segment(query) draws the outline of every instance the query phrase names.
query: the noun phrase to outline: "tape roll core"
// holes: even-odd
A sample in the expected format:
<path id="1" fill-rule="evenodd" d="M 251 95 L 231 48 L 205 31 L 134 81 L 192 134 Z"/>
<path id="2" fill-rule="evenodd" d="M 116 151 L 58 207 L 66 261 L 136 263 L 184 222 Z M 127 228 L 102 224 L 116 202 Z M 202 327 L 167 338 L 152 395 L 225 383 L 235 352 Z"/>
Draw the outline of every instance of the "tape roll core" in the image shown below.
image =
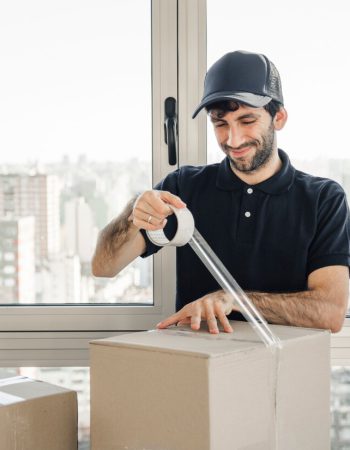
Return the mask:
<path id="1" fill-rule="evenodd" d="M 171 205 L 168 205 L 173 211 L 177 220 L 177 230 L 173 238 L 174 239 L 169 240 L 165 235 L 162 229 L 153 231 L 149 230 L 146 230 L 146 233 L 151 242 L 159 246 L 164 246 L 168 245 L 175 246 L 183 246 L 187 244 L 192 237 L 194 230 L 194 220 L 191 212 L 186 208 L 177 208 Z"/>

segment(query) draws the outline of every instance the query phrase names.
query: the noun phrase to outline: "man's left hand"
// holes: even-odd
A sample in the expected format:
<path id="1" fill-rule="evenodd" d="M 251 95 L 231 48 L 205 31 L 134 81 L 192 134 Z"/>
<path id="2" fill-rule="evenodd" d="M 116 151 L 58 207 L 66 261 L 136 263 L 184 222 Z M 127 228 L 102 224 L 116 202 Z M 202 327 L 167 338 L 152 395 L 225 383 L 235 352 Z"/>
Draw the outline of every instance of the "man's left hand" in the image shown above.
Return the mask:
<path id="1" fill-rule="evenodd" d="M 233 310 L 239 310 L 234 305 L 232 298 L 223 291 L 216 291 L 205 296 L 188 304 L 179 311 L 156 325 L 158 329 L 164 329 L 171 325 L 178 324 L 176 325 L 190 324 L 192 329 L 196 330 L 200 329 L 201 321 L 206 320 L 209 328 L 209 332 L 213 334 L 218 334 L 219 331 L 217 319 L 221 324 L 225 332 L 230 333 L 234 332 L 227 317 Z"/>

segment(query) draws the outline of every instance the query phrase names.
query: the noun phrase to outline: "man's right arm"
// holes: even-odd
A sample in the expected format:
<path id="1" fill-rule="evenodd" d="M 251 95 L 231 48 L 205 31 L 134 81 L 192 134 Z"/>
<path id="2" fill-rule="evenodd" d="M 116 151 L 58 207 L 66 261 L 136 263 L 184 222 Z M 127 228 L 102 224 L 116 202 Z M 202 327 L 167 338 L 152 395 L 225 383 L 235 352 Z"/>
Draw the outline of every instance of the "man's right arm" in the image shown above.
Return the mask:
<path id="1" fill-rule="evenodd" d="M 152 230 L 162 229 L 166 224 L 166 217 L 174 212 L 167 206 L 170 204 L 179 208 L 187 206 L 178 197 L 166 191 L 161 191 L 153 190 L 145 192 L 136 198 L 131 199 L 120 215 L 109 223 L 99 234 L 98 240 L 92 262 L 92 272 L 94 276 L 103 277 L 112 277 L 117 274 L 131 262 L 146 251 L 146 243 L 139 229 Z"/>
<path id="2" fill-rule="evenodd" d="M 133 224 L 132 217 L 133 208 L 136 198 L 132 198 L 128 203 L 120 215 L 111 221 L 106 227 L 101 230 L 99 234 L 95 251 L 92 261 L 92 272 L 94 276 L 103 277 L 113 277 L 138 256 L 142 254 L 145 250 L 146 244 L 142 235 L 137 227 Z"/>

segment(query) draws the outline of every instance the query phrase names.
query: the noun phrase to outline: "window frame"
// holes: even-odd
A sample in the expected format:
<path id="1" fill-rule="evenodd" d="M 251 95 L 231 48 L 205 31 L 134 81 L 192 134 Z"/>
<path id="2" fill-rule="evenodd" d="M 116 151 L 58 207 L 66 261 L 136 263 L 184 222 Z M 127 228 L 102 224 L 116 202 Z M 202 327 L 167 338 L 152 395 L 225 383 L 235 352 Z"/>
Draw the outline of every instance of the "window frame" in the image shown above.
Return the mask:
<path id="1" fill-rule="evenodd" d="M 342 330 L 340 332 L 331 335 L 331 365 L 336 366 L 350 366 L 350 318 L 346 317 Z"/>
<path id="2" fill-rule="evenodd" d="M 140 305 L 90 304 L 71 304 L 53 305 L 49 303 L 45 305 L 0 305 L 0 331 L 5 332 L 51 332 L 55 331 L 68 332 L 82 331 L 137 330 L 152 328 L 161 318 L 174 311 L 175 285 L 169 274 L 175 273 L 175 254 L 173 249 L 165 249 L 154 256 L 154 286 L 153 293 L 154 305 Z M 153 153 L 152 157 L 153 183 L 157 182 L 167 174 L 177 168 L 168 164 L 167 155 L 167 149 L 164 139 L 163 121 L 164 109 L 164 99 L 169 96 L 177 97 L 178 84 L 177 77 L 177 0 L 151 0 L 152 44 L 152 143 Z"/>

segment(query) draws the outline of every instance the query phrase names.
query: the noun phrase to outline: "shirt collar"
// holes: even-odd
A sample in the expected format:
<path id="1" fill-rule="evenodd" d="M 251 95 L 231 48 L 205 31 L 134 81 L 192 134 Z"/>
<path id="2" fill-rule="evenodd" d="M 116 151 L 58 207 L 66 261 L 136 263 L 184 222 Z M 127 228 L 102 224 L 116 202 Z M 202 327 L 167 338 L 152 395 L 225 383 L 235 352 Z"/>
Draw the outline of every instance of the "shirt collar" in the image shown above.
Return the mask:
<path id="1" fill-rule="evenodd" d="M 262 191 L 268 194 L 280 194 L 290 189 L 294 181 L 295 169 L 291 164 L 288 155 L 283 150 L 279 149 L 278 151 L 282 164 L 281 169 L 271 177 L 258 184 L 254 185 L 254 188 Z M 216 181 L 217 188 L 229 191 L 240 189 L 248 185 L 240 179 L 232 170 L 230 164 L 229 160 L 227 157 L 220 163 Z"/>

